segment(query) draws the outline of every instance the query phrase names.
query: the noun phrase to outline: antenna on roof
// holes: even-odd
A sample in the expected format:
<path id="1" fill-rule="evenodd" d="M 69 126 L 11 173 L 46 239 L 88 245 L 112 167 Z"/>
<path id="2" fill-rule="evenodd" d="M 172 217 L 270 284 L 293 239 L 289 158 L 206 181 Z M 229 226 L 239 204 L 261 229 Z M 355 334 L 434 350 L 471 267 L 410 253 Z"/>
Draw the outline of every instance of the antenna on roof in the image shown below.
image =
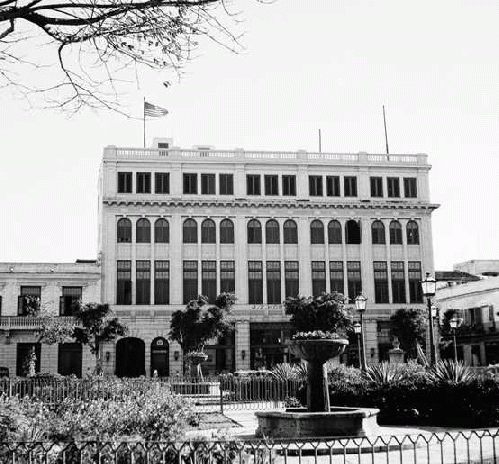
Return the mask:
<path id="1" fill-rule="evenodd" d="M 389 155 L 389 151 L 387 133 L 387 129 L 385 111 L 385 107 L 383 104 L 383 112 L 384 126 L 385 136 L 386 150 L 386 154 Z"/>
<path id="2" fill-rule="evenodd" d="M 318 135 L 319 149 L 319 153 L 323 152 L 322 151 L 321 136 L 321 129 L 318 129 Z"/>

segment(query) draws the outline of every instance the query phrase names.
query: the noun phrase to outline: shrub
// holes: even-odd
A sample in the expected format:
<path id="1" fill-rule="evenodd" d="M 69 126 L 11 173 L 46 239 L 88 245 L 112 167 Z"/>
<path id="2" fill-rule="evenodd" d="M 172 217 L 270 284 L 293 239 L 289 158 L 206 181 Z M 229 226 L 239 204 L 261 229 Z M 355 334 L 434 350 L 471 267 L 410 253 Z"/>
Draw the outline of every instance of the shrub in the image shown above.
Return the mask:
<path id="1" fill-rule="evenodd" d="M 456 362 L 452 360 L 445 360 L 437 363 L 430 369 L 429 374 L 434 380 L 442 382 L 468 382 L 476 379 L 476 374 L 470 367 L 465 365 L 461 362 Z"/>

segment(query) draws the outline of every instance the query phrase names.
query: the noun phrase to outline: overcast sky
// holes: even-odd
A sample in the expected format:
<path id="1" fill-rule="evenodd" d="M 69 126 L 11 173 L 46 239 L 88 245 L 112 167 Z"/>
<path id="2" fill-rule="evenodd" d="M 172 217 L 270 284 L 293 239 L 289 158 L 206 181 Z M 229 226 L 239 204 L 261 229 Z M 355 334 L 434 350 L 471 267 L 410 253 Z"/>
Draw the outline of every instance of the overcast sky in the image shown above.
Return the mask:
<path id="1" fill-rule="evenodd" d="M 129 110 L 139 117 L 143 98 L 168 109 L 171 115 L 148 123 L 148 142 L 155 136 L 173 136 L 175 145 L 183 147 L 204 144 L 226 149 L 235 147 L 264 150 L 318 150 L 318 128 L 322 129 L 322 151 L 384 153 L 382 105 L 386 105 L 390 153 L 427 153 L 433 168 L 430 174 L 431 201 L 442 205 L 433 215 L 435 267 L 439 270 L 451 269 L 453 264 L 472 259 L 499 259 L 499 185 L 499 4 L 495 1 L 423 1 L 409 3 L 397 1 L 279 0 L 269 6 L 248 0 L 237 2 L 245 20 L 238 30 L 245 30 L 245 52 L 235 55 L 211 44 L 203 43 L 197 59 L 186 67 L 186 75 L 179 81 L 171 74 L 145 76 L 145 83 L 128 95 Z M 78 258 L 95 258 L 97 253 L 97 178 L 104 145 L 142 146 L 142 122 L 103 112 L 84 111 L 71 118 L 52 111 L 30 110 L 3 91 L 0 95 L 0 261 L 71 262 Z M 161 84 L 165 79 L 173 82 L 167 90 Z"/>

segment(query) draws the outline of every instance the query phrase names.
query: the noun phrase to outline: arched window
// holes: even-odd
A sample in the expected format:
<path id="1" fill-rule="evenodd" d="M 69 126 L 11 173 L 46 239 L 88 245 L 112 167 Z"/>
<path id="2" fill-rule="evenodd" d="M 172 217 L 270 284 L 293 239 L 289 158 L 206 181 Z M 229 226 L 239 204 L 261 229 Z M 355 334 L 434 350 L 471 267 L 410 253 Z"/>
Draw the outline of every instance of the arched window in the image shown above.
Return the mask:
<path id="1" fill-rule="evenodd" d="M 229 219 L 225 219 L 221 221 L 220 226 L 220 243 L 234 243 L 234 226 L 233 222 Z"/>
<path id="2" fill-rule="evenodd" d="M 390 237 L 390 244 L 402 244 L 402 228 L 400 224 L 397 220 L 392 220 L 389 227 Z"/>
<path id="3" fill-rule="evenodd" d="M 372 234 L 372 244 L 385 244 L 386 242 L 385 231 L 385 227 L 381 220 L 375 220 L 372 224 L 371 228 Z"/>
<path id="4" fill-rule="evenodd" d="M 284 243 L 287 244 L 297 244 L 298 242 L 298 236 L 297 225 L 295 221 L 290 219 L 286 220 L 283 226 L 283 233 Z"/>
<path id="5" fill-rule="evenodd" d="M 183 243 L 197 243 L 198 240 L 197 235 L 197 224 L 195 220 L 193 219 L 186 219 L 183 224 Z"/>
<path id="6" fill-rule="evenodd" d="M 277 221 L 272 219 L 271 219 L 267 221 L 266 226 L 266 243 L 271 244 L 276 244 L 280 243 L 279 225 Z"/>
<path id="7" fill-rule="evenodd" d="M 324 228 L 323 223 L 319 220 L 315 220 L 311 222 L 310 226 L 311 244 L 324 244 Z"/>
<path id="8" fill-rule="evenodd" d="M 131 243 L 131 238 L 132 226 L 131 221 L 127 218 L 120 218 L 117 223 L 117 243 Z"/>
<path id="9" fill-rule="evenodd" d="M 345 223 L 345 236 L 346 244 L 361 244 L 361 236 L 360 221 L 350 220 Z"/>
<path id="10" fill-rule="evenodd" d="M 213 220 L 210 219 L 206 219 L 202 222 L 201 227 L 201 243 L 216 243 L 216 226 Z"/>
<path id="11" fill-rule="evenodd" d="M 249 244 L 262 243 L 262 234 L 261 225 L 259 221 L 255 219 L 253 219 L 248 222 L 247 229 L 247 236 L 248 242 Z"/>
<path id="12" fill-rule="evenodd" d="M 155 237 L 155 243 L 169 243 L 169 224 L 167 220 L 163 218 L 160 218 L 155 221 L 154 229 L 155 229 L 154 235 Z"/>
<path id="13" fill-rule="evenodd" d="M 150 243 L 151 239 L 151 226 L 149 220 L 144 218 L 142 218 L 137 221 L 136 226 L 136 243 Z"/>
<path id="14" fill-rule="evenodd" d="M 340 222 L 336 220 L 331 220 L 328 225 L 328 243 L 331 244 L 341 244 L 342 242 L 342 230 Z"/>
<path id="15" fill-rule="evenodd" d="M 419 243 L 419 234 L 418 225 L 416 221 L 410 220 L 407 224 L 406 228 L 407 234 L 407 244 L 410 245 L 418 245 Z"/>

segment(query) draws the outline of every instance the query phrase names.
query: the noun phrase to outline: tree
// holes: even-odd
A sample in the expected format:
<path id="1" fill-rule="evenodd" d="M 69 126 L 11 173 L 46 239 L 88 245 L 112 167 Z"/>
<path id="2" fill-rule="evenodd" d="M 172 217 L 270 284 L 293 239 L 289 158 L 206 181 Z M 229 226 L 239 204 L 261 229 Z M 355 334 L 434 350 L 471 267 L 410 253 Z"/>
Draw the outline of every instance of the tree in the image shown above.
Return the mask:
<path id="1" fill-rule="evenodd" d="M 418 355 L 418 344 L 424 344 L 427 327 L 427 318 L 424 310 L 413 308 L 400 308 L 390 317 L 390 327 L 392 335 L 398 338 L 402 347 L 407 354 L 408 358 L 412 359 L 416 359 Z"/>
<path id="2" fill-rule="evenodd" d="M 0 86 L 11 86 L 31 101 L 39 95 L 50 105 L 77 112 L 82 106 L 101 107 L 119 110 L 119 95 L 125 85 L 129 85 L 132 79 L 137 87 L 146 69 L 159 70 L 172 67 L 179 74 L 183 64 L 191 58 L 201 38 L 205 37 L 235 52 L 242 48 L 230 25 L 238 22 L 238 12 L 230 12 L 226 0 L 49 0 L 0 0 Z"/>

